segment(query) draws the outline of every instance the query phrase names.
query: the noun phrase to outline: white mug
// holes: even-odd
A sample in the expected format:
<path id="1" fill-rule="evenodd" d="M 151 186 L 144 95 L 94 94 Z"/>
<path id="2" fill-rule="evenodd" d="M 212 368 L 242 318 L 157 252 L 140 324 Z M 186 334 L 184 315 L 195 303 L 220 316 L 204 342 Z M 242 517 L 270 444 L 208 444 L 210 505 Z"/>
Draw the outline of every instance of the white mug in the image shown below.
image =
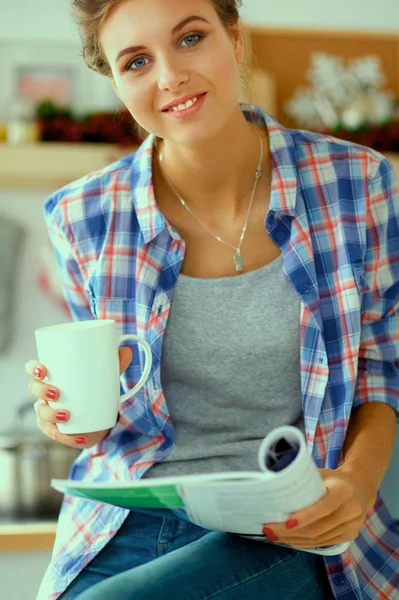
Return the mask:
<path id="1" fill-rule="evenodd" d="M 66 434 L 80 434 L 109 429 L 115 426 L 118 416 L 120 403 L 129 399 L 141 389 L 147 380 L 152 366 L 152 358 L 151 347 L 145 340 L 134 334 L 128 334 L 117 337 L 116 322 L 110 319 L 81 321 L 46 327 L 35 330 L 36 342 L 39 360 L 47 369 L 47 377 L 44 381 L 60 390 L 59 398 L 54 402 L 48 401 L 49 405 L 55 410 L 65 409 L 70 412 L 70 419 L 65 423 L 57 423 L 59 431 Z M 144 370 L 136 386 L 120 397 L 120 370 L 118 349 L 121 343 L 128 340 L 136 342 L 143 347 L 145 358 Z"/>

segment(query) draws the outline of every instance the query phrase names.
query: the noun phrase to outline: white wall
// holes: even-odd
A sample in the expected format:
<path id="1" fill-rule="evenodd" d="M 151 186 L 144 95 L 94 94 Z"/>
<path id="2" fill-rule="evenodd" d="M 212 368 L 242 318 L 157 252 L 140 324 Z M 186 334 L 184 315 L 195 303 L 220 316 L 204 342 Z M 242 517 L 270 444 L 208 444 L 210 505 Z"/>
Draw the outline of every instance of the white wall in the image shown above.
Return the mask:
<path id="1" fill-rule="evenodd" d="M 337 0 L 333 2 L 329 0 L 280 0 L 276 2 L 272 0 L 244 0 L 243 13 L 246 21 L 254 25 L 263 25 L 281 27 L 320 28 L 394 31 L 399 32 L 399 0 Z"/>
<path id="2" fill-rule="evenodd" d="M 73 0 L 33 0 L 29 1 L 23 0 L 0 0 L 0 40 L 19 41 L 54 41 L 58 43 L 71 42 L 79 43 L 79 38 L 69 10 Z"/>
<path id="3" fill-rule="evenodd" d="M 307 0 L 281 0 L 277 2 L 270 0 L 243 0 L 243 16 L 248 23 L 284 27 L 334 28 L 399 31 L 399 0 L 379 0 L 379 2 L 370 0 Z M 74 42 L 78 43 L 79 39 L 70 14 L 71 0 L 34 0 L 30 2 L 23 0 L 0 0 L 0 40 L 31 40 L 41 41 Z"/>

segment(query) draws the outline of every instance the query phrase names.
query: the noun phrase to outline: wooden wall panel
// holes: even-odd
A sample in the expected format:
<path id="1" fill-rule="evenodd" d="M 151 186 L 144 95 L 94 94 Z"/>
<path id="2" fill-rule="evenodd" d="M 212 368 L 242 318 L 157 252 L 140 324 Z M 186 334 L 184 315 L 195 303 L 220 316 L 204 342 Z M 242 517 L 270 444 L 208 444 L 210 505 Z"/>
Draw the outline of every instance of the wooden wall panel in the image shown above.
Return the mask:
<path id="1" fill-rule="evenodd" d="M 285 114 L 284 105 L 293 95 L 298 86 L 309 86 L 306 73 L 310 65 L 311 56 L 313 52 L 323 52 L 339 56 L 348 59 L 374 54 L 379 56 L 387 81 L 385 88 L 394 91 L 399 99 L 399 34 L 376 33 L 370 32 L 303 30 L 297 29 L 293 30 L 281 29 L 245 27 L 246 36 L 251 42 L 253 64 L 269 72 L 276 79 L 277 93 L 278 118 L 285 126 L 298 126 Z"/>

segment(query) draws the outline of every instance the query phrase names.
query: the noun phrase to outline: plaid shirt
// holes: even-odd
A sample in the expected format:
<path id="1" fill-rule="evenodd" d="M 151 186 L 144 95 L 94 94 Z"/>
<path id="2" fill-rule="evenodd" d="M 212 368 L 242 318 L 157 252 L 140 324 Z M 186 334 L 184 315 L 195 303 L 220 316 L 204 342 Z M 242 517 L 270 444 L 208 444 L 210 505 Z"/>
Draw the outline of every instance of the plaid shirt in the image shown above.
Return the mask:
<path id="1" fill-rule="evenodd" d="M 342 450 L 352 408 L 373 401 L 389 404 L 399 415 L 399 195 L 391 164 L 379 153 L 368 148 L 317 133 L 287 129 L 255 105 L 240 105 L 247 120 L 267 128 L 270 141 L 272 176 L 270 208 L 264 228 L 283 252 L 284 270 L 301 302 L 300 329 L 301 393 L 308 448 L 318 468 L 336 469 L 343 461 Z M 134 397 L 121 406 L 119 421 L 108 437 L 92 448 L 82 452 L 73 465 L 70 477 L 82 481 L 135 480 L 170 453 L 176 441 L 160 379 L 161 350 L 174 288 L 184 258 L 185 242 L 157 208 L 152 181 L 152 155 L 155 138 L 151 133 L 136 152 L 55 192 L 44 204 L 45 219 L 64 286 L 65 297 L 74 319 L 115 319 L 118 333 L 136 333 L 152 344 L 153 364 L 148 382 Z M 399 598 L 399 531 L 379 493 L 374 506 L 368 513 L 360 534 L 342 555 L 323 558 L 335 598 L 342 600 L 367 599 L 391 600 Z M 55 600 L 117 532 L 129 512 L 125 509 L 65 496 L 61 511 L 53 555 L 37 600 Z M 121 392 L 137 384 L 143 364 L 142 351 L 135 347 L 133 362 L 121 378 Z"/>

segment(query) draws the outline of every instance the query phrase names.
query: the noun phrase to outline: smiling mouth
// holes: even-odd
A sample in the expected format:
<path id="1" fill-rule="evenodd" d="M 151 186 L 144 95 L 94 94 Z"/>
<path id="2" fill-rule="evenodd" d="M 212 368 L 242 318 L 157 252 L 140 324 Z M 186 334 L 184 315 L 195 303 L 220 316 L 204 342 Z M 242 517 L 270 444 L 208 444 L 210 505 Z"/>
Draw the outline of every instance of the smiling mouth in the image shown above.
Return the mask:
<path id="1" fill-rule="evenodd" d="M 203 94 L 198 95 L 200 96 L 195 96 L 184 104 L 177 105 L 161 112 L 178 112 L 186 110 L 196 103 L 199 99 L 205 95 L 205 93 Z"/>

